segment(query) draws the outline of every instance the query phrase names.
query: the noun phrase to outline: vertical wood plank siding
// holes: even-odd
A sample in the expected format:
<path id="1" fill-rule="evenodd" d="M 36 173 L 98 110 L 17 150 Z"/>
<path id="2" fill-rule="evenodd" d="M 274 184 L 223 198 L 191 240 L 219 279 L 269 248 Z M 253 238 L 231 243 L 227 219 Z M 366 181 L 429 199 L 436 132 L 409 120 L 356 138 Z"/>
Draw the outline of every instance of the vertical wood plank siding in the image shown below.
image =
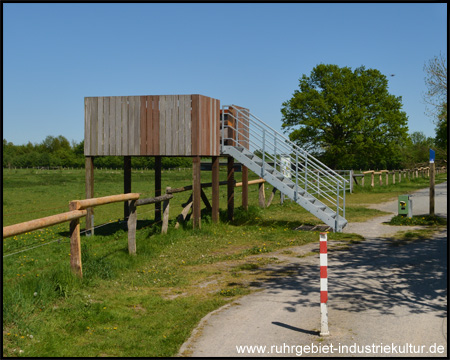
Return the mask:
<path id="1" fill-rule="evenodd" d="M 91 154 L 90 147 L 90 136 L 91 138 L 90 129 L 90 123 L 91 119 L 90 112 L 90 98 L 85 98 L 85 130 L 85 134 L 84 151 L 85 155 L 89 155 Z"/>
<path id="2" fill-rule="evenodd" d="M 128 121 L 128 111 L 129 105 L 128 107 L 127 97 L 123 96 L 122 98 L 121 96 L 121 101 L 122 123 L 122 138 L 121 140 L 122 152 L 124 156 L 128 156 L 129 155 L 128 144 L 128 139 L 129 133 L 128 124 L 127 119 Z"/>
<path id="3" fill-rule="evenodd" d="M 220 156 L 220 100 L 196 94 L 192 95 L 129 96 L 101 97 L 85 97 L 85 156 L 214 156 Z"/>
<path id="4" fill-rule="evenodd" d="M 104 101 L 104 112 L 103 116 L 104 122 L 103 126 L 104 130 L 104 139 L 103 150 L 102 154 L 98 154 L 101 155 L 109 155 L 109 133 L 110 135 L 109 127 L 108 123 L 109 119 L 110 98 L 105 96 Z"/>
<path id="5" fill-rule="evenodd" d="M 192 95 L 192 99 L 191 128 L 191 145 L 192 143 L 191 150 L 192 148 L 191 153 L 194 157 L 195 156 L 199 155 L 199 145 L 200 141 L 199 136 L 199 95 Z"/>
<path id="6" fill-rule="evenodd" d="M 103 111 L 103 97 L 99 97 L 98 100 L 98 120 L 97 141 L 97 148 L 96 155 L 100 155 L 103 151 L 103 138 L 104 134 L 103 127 L 104 122 L 103 117 L 104 116 Z"/>

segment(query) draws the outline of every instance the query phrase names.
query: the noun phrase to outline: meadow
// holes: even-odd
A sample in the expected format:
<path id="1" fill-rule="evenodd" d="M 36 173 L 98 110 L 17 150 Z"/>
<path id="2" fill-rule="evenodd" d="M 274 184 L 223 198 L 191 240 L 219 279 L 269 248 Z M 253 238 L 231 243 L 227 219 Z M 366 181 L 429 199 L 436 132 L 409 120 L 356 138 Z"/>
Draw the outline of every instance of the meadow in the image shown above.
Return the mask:
<path id="1" fill-rule="evenodd" d="M 138 208 L 137 256 L 129 256 L 122 203 L 95 207 L 95 236 L 82 236 L 83 280 L 78 279 L 70 273 L 68 223 L 62 224 L 3 240 L 3 356 L 50 357 L 77 356 L 124 356 L 135 357 L 174 356 L 203 316 L 238 297 L 257 290 L 257 284 L 272 274 L 264 269 L 264 265 L 281 261 L 271 253 L 278 250 L 318 241 L 318 232 L 292 230 L 303 224 L 320 224 L 319 220 L 287 199 L 281 206 L 278 192 L 270 208 L 258 208 L 258 185 L 250 185 L 249 190 L 249 212 L 240 208 L 241 188 L 235 188 L 236 208 L 234 222 L 226 221 L 226 186 L 220 186 L 220 224 L 213 224 L 207 210 L 202 210 L 202 228 L 194 230 L 190 221 L 175 230 L 175 220 L 190 192 L 176 194 L 170 203 L 170 221 L 168 234 L 160 235 L 161 223 L 154 221 L 154 204 Z M 84 198 L 84 170 L 69 170 L 3 169 L 3 226 L 68 211 L 69 201 Z M 349 222 L 364 220 L 384 213 L 367 207 L 368 204 L 382 202 L 429 185 L 429 180 L 420 178 L 387 186 L 364 187 L 355 186 L 353 194 L 347 194 L 346 216 Z M 123 193 L 123 171 L 96 169 L 94 197 Z M 154 197 L 154 172 L 150 170 L 132 170 L 132 191 L 141 193 L 143 197 Z M 162 186 L 180 187 L 191 184 L 192 174 L 189 168 L 162 171 Z M 352 242 L 362 240 L 358 235 L 330 233 L 328 239 Z M 202 182 L 211 182 L 211 172 L 203 171 Z M 439 174 L 436 182 L 446 181 L 446 174 Z M 266 200 L 270 195 L 273 187 L 266 185 Z M 226 180 L 226 169 L 221 169 L 220 180 Z M 205 194 L 211 199 L 211 188 L 205 188 Z M 236 181 L 240 181 L 241 173 L 236 172 Z"/>

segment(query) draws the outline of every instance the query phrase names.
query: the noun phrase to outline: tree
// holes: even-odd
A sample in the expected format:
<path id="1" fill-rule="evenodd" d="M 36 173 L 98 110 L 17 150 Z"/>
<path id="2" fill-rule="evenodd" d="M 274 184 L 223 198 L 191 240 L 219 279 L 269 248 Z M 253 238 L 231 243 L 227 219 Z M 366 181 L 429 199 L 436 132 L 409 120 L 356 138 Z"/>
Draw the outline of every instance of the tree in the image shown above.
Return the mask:
<path id="1" fill-rule="evenodd" d="M 440 53 L 439 56 L 435 56 L 424 65 L 425 77 L 425 83 L 428 89 L 424 96 L 425 103 L 437 110 L 431 110 L 430 114 L 434 116 L 442 111 L 442 106 L 447 100 L 447 60 L 445 56 Z"/>
<path id="2" fill-rule="evenodd" d="M 424 96 L 425 103 L 431 106 L 432 110 L 428 109 L 431 116 L 435 117 L 435 131 L 436 135 L 435 140 L 437 147 L 446 154 L 447 146 L 447 76 L 447 60 L 445 56 L 440 53 L 439 56 L 435 56 L 424 65 L 425 77 L 425 83 L 428 89 Z"/>
<path id="3" fill-rule="evenodd" d="M 375 69 L 365 69 L 364 65 L 353 71 L 348 67 L 320 64 L 315 67 L 309 76 L 303 75 L 299 81 L 299 90 L 295 90 L 292 98 L 282 104 L 282 125 L 291 140 L 320 159 L 332 168 L 396 168 L 401 162 L 401 148 L 407 138 L 407 117 L 402 108 L 401 98 L 388 93 L 386 77 Z"/>
<path id="4" fill-rule="evenodd" d="M 435 130 L 436 132 L 436 139 L 435 137 L 436 144 L 439 148 L 443 149 L 447 149 L 448 139 L 447 117 L 447 103 L 444 103 L 441 108 L 441 111 L 438 117 L 437 125 Z"/>

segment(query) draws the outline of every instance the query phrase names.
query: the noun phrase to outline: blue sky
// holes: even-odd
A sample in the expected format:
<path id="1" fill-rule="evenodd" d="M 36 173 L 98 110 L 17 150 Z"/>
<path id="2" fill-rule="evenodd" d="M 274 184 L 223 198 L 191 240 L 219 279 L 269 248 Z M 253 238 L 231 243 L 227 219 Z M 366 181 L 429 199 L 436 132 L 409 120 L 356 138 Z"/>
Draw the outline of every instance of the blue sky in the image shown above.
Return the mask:
<path id="1" fill-rule="evenodd" d="M 423 67 L 427 61 L 441 52 L 447 55 L 447 4 L 432 3 L 324 4 L 289 3 L 233 4 L 82 4 L 31 4 L 9 3 L 3 5 L 3 138 L 15 144 L 39 143 L 48 135 L 63 135 L 69 140 L 81 141 L 84 137 L 84 96 L 99 96 L 201 94 L 219 99 L 222 104 L 234 104 L 248 107 L 257 116 L 276 129 L 281 129 L 281 106 L 298 88 L 298 79 L 320 63 L 342 66 L 376 68 L 388 77 L 390 93 L 402 97 L 404 110 L 409 118 L 409 132 L 421 131 L 427 136 L 434 136 L 434 125 L 431 118 L 426 115 L 422 95 L 426 91 Z"/>

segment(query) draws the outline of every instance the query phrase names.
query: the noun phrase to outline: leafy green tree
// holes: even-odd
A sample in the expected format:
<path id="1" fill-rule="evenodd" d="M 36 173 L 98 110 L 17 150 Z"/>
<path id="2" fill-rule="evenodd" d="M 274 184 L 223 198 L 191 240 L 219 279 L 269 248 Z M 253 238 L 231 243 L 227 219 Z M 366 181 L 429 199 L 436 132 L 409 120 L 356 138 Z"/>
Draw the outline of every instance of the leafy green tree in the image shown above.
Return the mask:
<path id="1" fill-rule="evenodd" d="M 441 111 L 439 115 L 438 114 L 438 119 L 435 130 L 436 136 L 435 138 L 436 144 L 439 148 L 446 151 L 447 150 L 448 138 L 447 115 L 447 103 L 445 102 L 441 107 Z"/>
<path id="2" fill-rule="evenodd" d="M 407 168 L 411 168 L 420 164 L 426 165 L 429 161 L 429 148 L 435 148 L 435 143 L 433 137 L 426 137 L 423 132 L 412 132 L 409 137 L 405 143 L 402 150 L 403 159 L 401 167 Z"/>
<path id="3" fill-rule="evenodd" d="M 352 71 L 349 67 L 321 64 L 315 67 L 309 76 L 303 75 L 299 81 L 299 90 L 295 90 L 292 98 L 282 104 L 282 126 L 289 135 L 290 139 L 306 150 L 310 152 L 332 168 L 396 168 L 401 162 L 401 149 L 407 138 L 407 117 L 402 108 L 401 98 L 388 93 L 386 77 L 375 69 L 366 69 L 362 66 Z"/>

